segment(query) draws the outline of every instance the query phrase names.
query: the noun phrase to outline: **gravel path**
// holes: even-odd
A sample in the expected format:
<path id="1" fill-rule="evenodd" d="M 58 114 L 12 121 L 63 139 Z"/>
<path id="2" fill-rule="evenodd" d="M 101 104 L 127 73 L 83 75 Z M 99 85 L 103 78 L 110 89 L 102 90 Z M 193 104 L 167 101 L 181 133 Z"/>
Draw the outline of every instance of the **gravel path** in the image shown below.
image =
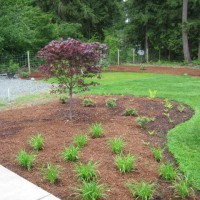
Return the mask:
<path id="1" fill-rule="evenodd" d="M 5 101 L 14 100 L 19 96 L 31 94 L 38 94 L 49 90 L 51 86 L 52 85 L 41 81 L 30 80 L 14 79 L 8 79 L 4 77 L 0 77 L 0 99 L 2 99 Z"/>

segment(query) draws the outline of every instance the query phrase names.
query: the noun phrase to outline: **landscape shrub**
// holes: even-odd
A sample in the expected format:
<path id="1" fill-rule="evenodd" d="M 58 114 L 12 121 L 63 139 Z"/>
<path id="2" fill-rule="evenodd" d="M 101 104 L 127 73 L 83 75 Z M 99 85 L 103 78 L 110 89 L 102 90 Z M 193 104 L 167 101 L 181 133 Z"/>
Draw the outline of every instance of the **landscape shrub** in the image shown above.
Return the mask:
<path id="1" fill-rule="evenodd" d="M 169 181 L 171 181 L 175 179 L 177 174 L 176 170 L 174 168 L 172 163 L 168 162 L 169 163 L 163 164 L 160 166 L 160 176 L 165 179 Z"/>
<path id="2" fill-rule="evenodd" d="M 38 151 L 42 149 L 44 146 L 44 141 L 42 136 L 40 132 L 37 136 L 32 136 L 29 141 L 30 146 L 34 149 Z"/>
<path id="3" fill-rule="evenodd" d="M 84 106 L 85 107 L 89 107 L 94 106 L 94 101 L 91 99 L 89 98 L 85 98 L 87 99 L 84 99 L 82 103 Z"/>
<path id="4" fill-rule="evenodd" d="M 103 131 L 104 131 L 103 127 L 101 123 L 95 123 L 91 125 L 90 129 L 90 133 L 92 138 L 98 138 L 103 136 Z"/>
<path id="5" fill-rule="evenodd" d="M 151 148 L 152 153 L 153 151 L 154 157 L 158 163 L 159 162 L 161 161 L 163 157 L 163 153 L 164 149 L 159 148 L 161 147 L 156 148 L 155 147 Z"/>
<path id="6" fill-rule="evenodd" d="M 78 157 L 79 148 L 74 146 L 71 146 L 67 148 L 66 146 L 64 149 L 64 150 L 61 155 L 62 155 L 62 158 L 66 161 L 75 161 L 79 158 Z"/>
<path id="7" fill-rule="evenodd" d="M 109 138 L 108 143 L 111 149 L 114 154 L 118 154 L 122 153 L 122 151 L 125 145 L 125 143 L 120 137 L 117 137 L 115 138 L 110 139 Z"/>
<path id="8" fill-rule="evenodd" d="M 125 116 L 137 116 L 138 114 L 137 110 L 135 110 L 137 109 L 133 107 L 131 108 L 126 108 L 125 112 L 124 113 Z"/>
<path id="9" fill-rule="evenodd" d="M 116 99 L 112 98 L 108 99 L 106 101 L 106 106 L 109 108 L 113 108 L 117 106 Z"/>
<path id="10" fill-rule="evenodd" d="M 147 117 L 140 117 L 136 118 L 136 121 L 139 126 L 144 129 L 145 129 L 147 125 L 150 121 L 151 120 Z"/>
<path id="11" fill-rule="evenodd" d="M 79 148 L 82 148 L 87 145 L 88 140 L 87 136 L 81 133 L 79 134 L 75 136 L 74 135 L 73 141 L 75 145 Z"/>

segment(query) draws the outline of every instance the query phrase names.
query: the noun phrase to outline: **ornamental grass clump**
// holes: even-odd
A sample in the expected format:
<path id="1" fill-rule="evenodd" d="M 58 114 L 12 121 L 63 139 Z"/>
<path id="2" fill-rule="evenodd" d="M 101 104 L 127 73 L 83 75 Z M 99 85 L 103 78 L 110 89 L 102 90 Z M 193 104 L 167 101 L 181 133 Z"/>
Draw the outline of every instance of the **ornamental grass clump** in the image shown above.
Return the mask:
<path id="1" fill-rule="evenodd" d="M 37 136 L 32 136 L 29 141 L 30 146 L 35 150 L 39 151 L 39 150 L 43 149 L 44 145 L 44 140 L 40 132 Z"/>
<path id="2" fill-rule="evenodd" d="M 44 179 L 48 180 L 51 184 L 54 184 L 60 177 L 61 167 L 57 165 L 55 165 L 55 166 L 50 163 L 49 164 L 48 162 L 46 167 L 43 166 L 41 170 L 44 177 Z"/>
<path id="3" fill-rule="evenodd" d="M 32 154 L 28 154 L 25 150 L 21 150 L 17 156 L 16 159 L 19 164 L 20 165 L 22 166 L 29 171 L 30 171 L 34 161 L 35 161 L 36 157 L 36 156 Z"/>
<path id="4" fill-rule="evenodd" d="M 108 145 L 109 145 L 111 149 L 114 154 L 118 154 L 122 153 L 123 147 L 124 149 L 125 144 L 124 139 L 123 141 L 120 137 L 116 137 L 116 138 L 109 139 L 108 141 Z"/>
<path id="5" fill-rule="evenodd" d="M 109 108 L 113 108 L 117 106 L 116 99 L 112 98 L 108 99 L 106 101 L 106 106 Z"/>
<path id="6" fill-rule="evenodd" d="M 75 171 L 77 174 L 78 179 L 82 181 L 93 181 L 97 176 L 97 169 L 96 169 L 98 164 L 97 162 L 93 163 L 91 162 L 93 161 L 89 161 L 89 162 L 85 164 L 81 163 L 78 163 L 75 167 Z"/>
<path id="7" fill-rule="evenodd" d="M 151 120 L 147 117 L 140 117 L 136 118 L 136 121 L 139 126 L 144 129 L 145 129 L 147 125 L 150 121 Z"/>
<path id="8" fill-rule="evenodd" d="M 62 155 L 63 160 L 68 161 L 74 161 L 78 160 L 78 156 L 79 148 L 74 146 L 69 146 L 71 147 L 66 148 L 68 147 L 65 147 L 61 155 Z"/>
<path id="9" fill-rule="evenodd" d="M 84 99 L 82 103 L 84 106 L 85 107 L 90 107 L 94 106 L 94 101 L 92 100 L 93 99 L 88 98 Z"/>
<path id="10" fill-rule="evenodd" d="M 87 136 L 81 133 L 79 134 L 75 136 L 74 135 L 73 142 L 78 148 L 82 148 L 87 145 L 88 140 Z"/>
<path id="11" fill-rule="evenodd" d="M 137 116 L 138 114 L 137 110 L 135 109 L 137 108 L 132 107 L 130 108 L 126 108 L 125 112 L 124 113 L 125 116 Z"/>
<path id="12" fill-rule="evenodd" d="M 85 200 L 91 200 L 106 199 L 107 197 L 106 193 L 107 189 L 105 185 L 103 184 L 99 184 L 99 182 L 93 181 L 88 182 L 84 181 L 83 181 L 81 186 L 76 188 L 74 188 L 76 192 L 76 194 L 75 194 L 78 199 Z"/>
<path id="13" fill-rule="evenodd" d="M 156 185 L 154 183 L 150 184 L 149 184 L 145 182 L 137 182 L 139 183 L 132 181 L 134 182 L 128 182 L 127 185 L 129 189 L 133 196 L 134 197 L 137 199 L 148 200 L 152 199 L 155 192 L 154 186 Z"/>
<path id="14" fill-rule="evenodd" d="M 161 147 L 156 148 L 154 147 L 152 148 L 151 149 L 152 153 L 153 152 L 154 157 L 158 163 L 159 162 L 161 161 L 163 157 L 163 153 L 164 149 L 159 148 Z"/>
<path id="15" fill-rule="evenodd" d="M 135 156 L 134 156 L 130 154 L 126 155 L 120 154 L 122 155 L 117 155 L 115 158 L 115 163 L 117 167 L 121 173 L 127 173 L 132 171 L 135 167 L 135 163 L 136 159 Z"/>
<path id="16" fill-rule="evenodd" d="M 169 162 L 165 164 L 162 164 L 160 167 L 160 176 L 168 181 L 171 181 L 175 179 L 177 174 L 176 170 L 174 168 L 173 164 Z"/>
<path id="17" fill-rule="evenodd" d="M 101 123 L 95 123 L 91 125 L 90 129 L 90 133 L 92 138 L 98 138 L 103 136 L 103 131 L 104 131 L 103 127 Z"/>

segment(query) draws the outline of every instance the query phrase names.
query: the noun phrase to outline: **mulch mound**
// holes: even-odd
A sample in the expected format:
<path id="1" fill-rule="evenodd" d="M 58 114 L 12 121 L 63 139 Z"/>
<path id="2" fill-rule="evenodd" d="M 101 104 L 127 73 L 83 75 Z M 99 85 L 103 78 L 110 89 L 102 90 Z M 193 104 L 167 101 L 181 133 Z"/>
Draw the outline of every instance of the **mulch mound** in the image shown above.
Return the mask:
<path id="1" fill-rule="evenodd" d="M 166 134 L 168 130 L 174 127 L 178 124 L 191 118 L 193 112 L 187 105 L 184 112 L 179 112 L 177 108 L 179 104 L 172 101 L 173 107 L 170 111 L 170 115 L 173 121 L 169 122 L 168 118 L 163 115 L 164 109 L 163 100 L 123 96 L 99 96 L 87 95 L 96 102 L 94 107 L 85 107 L 81 104 L 83 97 L 74 99 L 74 112 L 72 121 L 68 120 L 69 103 L 63 104 L 56 102 L 13 110 L 1 111 L 0 118 L 0 163 L 4 166 L 8 168 L 63 200 L 71 199 L 75 199 L 73 187 L 82 185 L 77 179 L 74 169 L 75 162 L 64 162 L 61 158 L 60 154 L 64 148 L 70 146 L 73 142 L 73 136 L 81 132 L 87 134 L 92 123 L 98 122 L 102 123 L 104 130 L 104 137 L 96 139 L 89 139 L 88 145 L 81 150 L 79 156 L 79 161 L 85 163 L 90 160 L 98 162 L 99 178 L 100 182 L 105 184 L 110 189 L 107 193 L 109 200 L 129 200 L 133 199 L 132 194 L 127 190 L 126 182 L 131 179 L 138 181 L 157 182 L 155 199 L 165 200 L 174 199 L 174 194 L 169 183 L 159 177 L 159 169 L 160 163 L 156 162 L 150 149 L 152 147 L 165 147 L 166 143 Z M 126 146 L 124 152 L 134 154 L 137 158 L 135 170 L 131 173 L 121 174 L 116 167 L 114 161 L 114 156 L 109 148 L 107 144 L 107 139 L 119 136 L 126 141 Z M 59 181 L 52 185 L 43 179 L 40 169 L 43 163 L 50 163 L 48 162 L 64 167 Z M 21 149 L 37 154 L 37 158 L 32 170 L 28 172 L 18 165 L 16 161 L 16 155 Z M 156 119 L 148 124 L 146 129 L 141 129 L 135 122 L 136 117 L 130 116 L 124 116 L 124 110 L 129 107 L 134 107 L 137 109 L 139 116 L 146 116 Z M 28 144 L 29 137 L 40 132 L 43 136 L 45 141 L 45 145 L 44 149 L 38 152 L 34 152 Z M 117 99 L 117 107 L 112 109 L 107 108 L 105 104 L 105 100 L 112 97 Z M 172 155 L 168 152 L 166 147 L 164 154 L 164 161 L 173 161 Z M 151 135 L 147 132 L 155 129 L 155 134 Z"/>

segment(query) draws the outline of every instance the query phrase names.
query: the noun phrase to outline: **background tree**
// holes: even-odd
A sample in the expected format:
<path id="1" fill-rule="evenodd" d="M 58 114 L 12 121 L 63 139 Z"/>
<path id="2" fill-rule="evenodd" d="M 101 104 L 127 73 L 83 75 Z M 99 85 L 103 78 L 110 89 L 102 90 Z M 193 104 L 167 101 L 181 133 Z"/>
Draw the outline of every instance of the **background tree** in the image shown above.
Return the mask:
<path id="1" fill-rule="evenodd" d="M 79 41 L 73 39 L 69 39 L 64 41 L 53 41 L 51 42 L 38 52 L 38 56 L 46 60 L 46 64 L 40 67 L 41 72 L 46 74 L 55 76 L 59 80 L 59 85 L 57 91 L 64 93 L 68 92 L 70 97 L 70 104 L 69 119 L 72 120 L 72 110 L 73 100 L 72 95 L 73 97 L 74 88 L 78 88 L 83 90 L 87 88 L 88 86 L 98 84 L 93 81 L 89 82 L 88 79 L 85 82 L 85 78 L 91 78 L 95 76 L 99 77 L 99 73 L 101 72 L 100 60 L 103 59 L 103 53 L 108 47 L 99 43 L 83 43 Z"/>

